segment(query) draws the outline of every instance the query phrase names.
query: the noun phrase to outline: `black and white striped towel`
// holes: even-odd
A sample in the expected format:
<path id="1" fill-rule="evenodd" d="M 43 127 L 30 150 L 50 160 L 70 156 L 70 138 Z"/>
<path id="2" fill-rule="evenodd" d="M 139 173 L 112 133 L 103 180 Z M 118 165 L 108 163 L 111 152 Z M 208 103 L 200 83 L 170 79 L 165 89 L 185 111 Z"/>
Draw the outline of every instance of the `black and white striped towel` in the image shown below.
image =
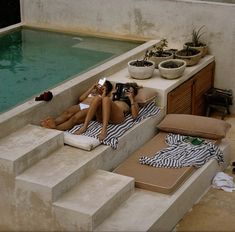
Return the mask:
<path id="1" fill-rule="evenodd" d="M 223 154 L 221 150 L 215 145 L 211 142 L 205 140 L 202 144 L 198 145 L 192 145 L 191 143 L 185 142 L 186 136 L 171 133 L 166 136 L 166 142 L 169 146 L 163 149 L 158 152 L 152 157 L 148 157 L 146 156 L 140 157 L 139 162 L 143 164 L 155 167 L 174 168 L 178 168 L 192 166 L 199 168 L 209 160 L 214 157 L 220 164 L 224 162 L 223 158 Z"/>
<path id="2" fill-rule="evenodd" d="M 126 116 L 126 118 L 124 122 L 120 124 L 109 124 L 107 130 L 107 136 L 102 142 L 103 144 L 111 146 L 114 149 L 118 148 L 117 147 L 119 137 L 123 135 L 126 131 L 136 124 L 147 118 L 158 114 L 160 111 L 159 107 L 156 106 L 154 102 L 150 102 L 150 103 L 141 108 L 140 109 L 138 116 L 135 120 L 134 120 L 130 114 Z M 100 132 L 102 125 L 102 124 L 96 121 L 91 121 L 86 132 L 82 134 L 89 137 L 97 138 Z M 67 132 L 73 133 L 80 129 L 83 124 L 80 124 L 75 126 L 70 130 Z"/>

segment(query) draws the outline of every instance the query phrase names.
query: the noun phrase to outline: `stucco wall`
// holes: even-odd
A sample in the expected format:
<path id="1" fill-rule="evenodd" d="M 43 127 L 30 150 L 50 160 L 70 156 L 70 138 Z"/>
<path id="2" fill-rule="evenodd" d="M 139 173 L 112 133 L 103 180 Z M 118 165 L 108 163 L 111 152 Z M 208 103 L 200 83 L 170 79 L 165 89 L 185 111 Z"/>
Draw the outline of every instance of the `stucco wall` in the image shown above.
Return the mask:
<path id="1" fill-rule="evenodd" d="M 235 16 L 235 4 L 216 3 L 203 1 L 175 0 L 78 0 L 22 0 L 22 20 L 28 24 L 46 27 L 55 27 L 63 30 L 84 31 L 102 33 L 127 37 L 167 38 L 169 42 L 169 47 L 174 48 L 181 48 L 184 42 L 188 40 L 191 36 L 191 32 L 193 27 L 199 28 L 200 26 L 205 25 L 205 31 L 204 40 L 209 44 L 210 52 L 216 57 L 215 87 L 232 89 L 235 95 Z M 235 112 L 234 105 L 231 112 Z"/>

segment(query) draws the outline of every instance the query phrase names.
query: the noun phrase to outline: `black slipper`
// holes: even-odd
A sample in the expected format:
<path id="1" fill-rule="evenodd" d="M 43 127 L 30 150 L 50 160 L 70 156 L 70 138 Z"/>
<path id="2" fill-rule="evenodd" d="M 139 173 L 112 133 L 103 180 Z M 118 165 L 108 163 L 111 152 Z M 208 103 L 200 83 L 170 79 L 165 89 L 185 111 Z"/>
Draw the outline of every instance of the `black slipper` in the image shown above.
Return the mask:
<path id="1" fill-rule="evenodd" d="M 235 174 L 235 168 L 233 168 L 232 171 L 233 174 Z"/>
<path id="2" fill-rule="evenodd" d="M 233 161 L 232 163 L 232 167 L 233 165 L 235 168 L 235 161 Z"/>

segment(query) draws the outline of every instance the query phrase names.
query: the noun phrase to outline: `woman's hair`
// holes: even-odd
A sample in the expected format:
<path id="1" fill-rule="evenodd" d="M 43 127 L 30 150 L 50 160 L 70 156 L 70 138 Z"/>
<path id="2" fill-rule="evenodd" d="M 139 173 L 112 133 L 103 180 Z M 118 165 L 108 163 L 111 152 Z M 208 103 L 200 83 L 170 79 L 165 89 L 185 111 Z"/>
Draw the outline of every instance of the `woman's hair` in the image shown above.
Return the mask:
<path id="1" fill-rule="evenodd" d="M 138 84 L 134 82 L 129 82 L 125 84 L 125 86 L 130 87 L 132 87 L 134 91 L 134 95 L 135 97 L 138 93 L 138 90 L 142 87 L 138 86 Z"/>
<path id="2" fill-rule="evenodd" d="M 107 95 L 112 91 L 113 87 L 112 83 L 110 81 L 106 80 L 105 82 L 106 88 L 106 95 Z"/>

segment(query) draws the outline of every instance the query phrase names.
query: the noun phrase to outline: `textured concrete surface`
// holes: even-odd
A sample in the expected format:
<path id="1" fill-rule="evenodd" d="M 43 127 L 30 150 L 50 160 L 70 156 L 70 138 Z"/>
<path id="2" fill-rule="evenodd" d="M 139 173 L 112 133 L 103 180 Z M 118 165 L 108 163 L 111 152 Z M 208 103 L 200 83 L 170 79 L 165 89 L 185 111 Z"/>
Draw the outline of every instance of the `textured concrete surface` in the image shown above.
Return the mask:
<path id="1" fill-rule="evenodd" d="M 101 170 L 97 170 L 94 174 L 85 179 L 81 184 L 76 186 L 59 199 L 58 201 L 54 203 L 55 208 L 55 212 L 60 223 L 66 223 L 62 225 L 67 229 L 67 231 L 78 231 L 78 227 L 80 231 L 90 231 L 99 224 L 109 215 L 124 201 L 129 197 L 134 190 L 134 179 L 129 177 L 124 176 Z M 69 214 L 70 216 L 69 220 L 64 220 L 64 216 Z"/>
<path id="2" fill-rule="evenodd" d="M 225 192 L 226 191 L 210 188 L 208 192 L 203 196 L 199 203 L 194 206 L 190 212 L 188 212 L 175 228 L 175 231 L 179 232 L 184 231 L 235 231 L 235 225 L 234 221 L 235 215 L 235 191 L 231 193 Z M 226 117 L 225 120 L 231 123 L 232 127 L 228 133 L 226 138 L 230 141 L 231 147 L 231 160 L 235 161 L 235 115 L 231 115 L 230 117 Z M 232 167 L 229 165 L 225 172 L 231 176 L 235 179 L 235 175 L 232 172 Z"/>
<path id="3" fill-rule="evenodd" d="M 199 203 L 195 205 L 191 211 L 185 215 L 176 228 L 177 231 L 234 231 L 235 229 L 233 223 L 235 214 L 233 204 L 235 196 L 234 193 L 228 193 L 221 191 L 223 190 L 210 189 L 208 193 L 201 199 Z M 44 222 L 45 227 L 42 229 L 49 228 L 51 222 L 45 222 L 43 217 L 39 217 L 42 212 L 39 205 L 41 206 L 43 202 L 38 199 L 37 196 L 32 196 L 33 200 L 37 200 L 36 208 L 39 210 L 35 212 L 34 217 L 37 217 L 39 222 Z M 235 150 L 235 140 L 234 125 L 226 137 L 230 140 L 232 145 L 232 149 Z M 148 209 L 152 208 L 154 210 L 155 214 L 157 206 L 153 207 L 156 203 L 156 199 L 154 197 L 153 202 L 155 202 L 146 208 Z M 0 231 L 10 231 L 8 227 L 3 224 L 0 227 Z M 235 125 L 235 117 L 226 118 L 227 122 L 228 121 Z M 45 203 L 45 209 L 43 212 L 48 213 L 48 218 L 50 218 L 48 207 Z M 138 221 L 138 228 L 143 227 L 143 222 Z M 25 215 L 25 219 L 28 215 L 28 208 L 26 211 L 21 213 Z M 179 212 L 174 210 L 174 216 L 177 216 Z M 227 173 L 231 172 L 231 168 L 227 168 Z M 153 215 L 153 213 L 146 213 L 143 215 Z M 167 216 L 167 221 L 169 224 L 169 218 L 172 218 Z M 151 193 L 150 191 L 150 195 L 156 195 L 156 193 Z M 181 203 L 180 206 L 182 206 L 187 202 Z M 120 222 L 123 225 L 124 220 Z M 30 231 L 30 225 L 27 230 Z M 146 201 L 142 202 L 146 205 Z M 139 210 L 142 212 L 143 208 Z M 156 230 L 159 231 L 164 231 L 162 230 Z M 21 202 L 24 204 L 26 202 Z M 136 211 L 131 211 L 136 213 Z M 131 215 L 130 213 L 127 215 Z M 167 224 L 165 221 L 165 225 Z M 62 215 L 65 216 L 65 214 Z"/>

